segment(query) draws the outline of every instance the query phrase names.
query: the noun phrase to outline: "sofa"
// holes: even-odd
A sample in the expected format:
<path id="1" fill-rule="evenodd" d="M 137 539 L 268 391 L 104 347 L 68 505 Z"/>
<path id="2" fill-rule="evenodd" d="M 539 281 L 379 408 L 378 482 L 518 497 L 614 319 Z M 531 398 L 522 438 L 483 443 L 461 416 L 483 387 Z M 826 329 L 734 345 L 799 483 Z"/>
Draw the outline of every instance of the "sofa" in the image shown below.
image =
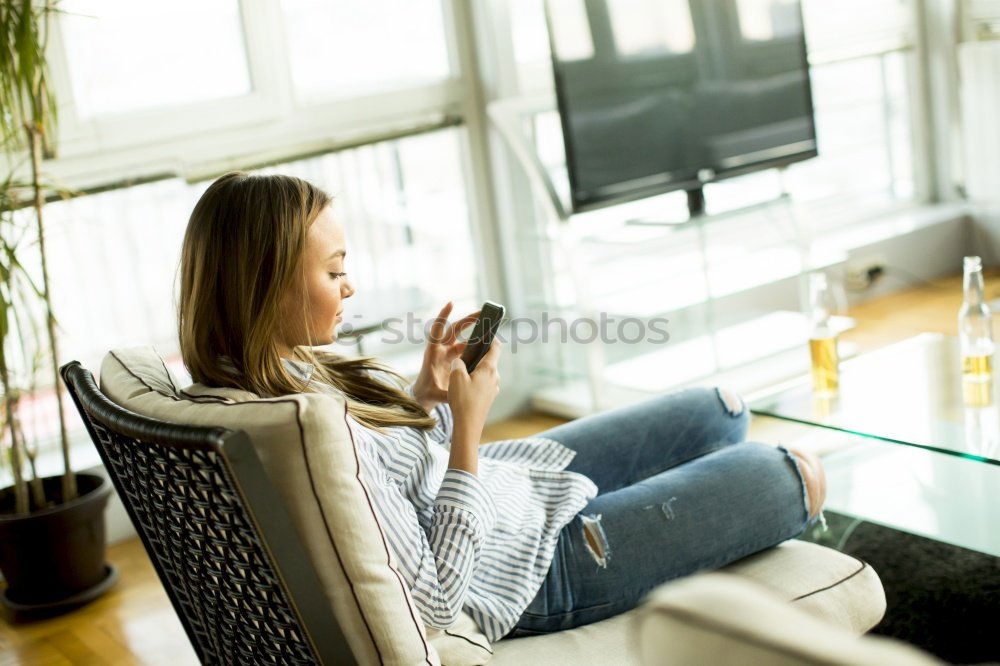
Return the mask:
<path id="1" fill-rule="evenodd" d="M 666 584 L 649 595 L 649 603 L 604 621 L 549 635 L 499 640 L 491 644 L 466 613 L 446 630 L 424 625 L 394 560 L 378 515 L 372 505 L 346 420 L 346 403 L 336 395 L 300 394 L 266 399 L 245 391 L 194 384 L 182 387 L 153 346 L 114 349 L 104 358 L 99 375 L 100 389 L 113 403 L 139 414 L 173 423 L 221 427 L 246 433 L 308 554 L 333 613 L 357 661 L 364 664 L 618 664 L 693 663 L 676 640 L 663 639 L 655 619 L 668 617 L 659 612 L 649 616 L 661 589 L 710 574 L 706 572 Z M 759 597 L 842 637 L 856 638 L 878 624 L 885 611 L 885 596 L 878 576 L 867 563 L 823 546 L 791 539 L 712 572 L 735 584 L 750 586 Z M 684 642 L 709 640 L 697 632 L 680 633 Z M 752 594 L 743 605 L 752 610 Z"/>
<path id="2" fill-rule="evenodd" d="M 880 636 L 858 636 L 836 624 L 824 621 L 796 604 L 789 604 L 759 584 L 745 577 L 720 571 L 700 573 L 663 584 L 654 590 L 636 613 L 635 631 L 641 663 L 662 666 L 709 664 L 716 666 L 788 666 L 804 664 L 822 664 L 826 666 L 939 666 L 946 663 L 897 639 Z"/>

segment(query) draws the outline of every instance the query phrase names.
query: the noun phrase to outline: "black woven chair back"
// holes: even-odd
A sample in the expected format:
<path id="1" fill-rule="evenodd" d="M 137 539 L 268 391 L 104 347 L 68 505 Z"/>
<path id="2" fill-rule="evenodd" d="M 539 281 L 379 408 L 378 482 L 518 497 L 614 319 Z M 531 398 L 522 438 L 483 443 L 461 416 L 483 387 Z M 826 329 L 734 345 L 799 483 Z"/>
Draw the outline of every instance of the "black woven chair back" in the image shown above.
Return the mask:
<path id="1" fill-rule="evenodd" d="M 100 391 L 91 373 L 74 360 L 60 370 L 91 437 L 199 657 L 203 664 L 354 664 L 354 660 L 305 551 L 245 432 L 215 427 L 184 426 L 146 417 L 117 406 Z"/>

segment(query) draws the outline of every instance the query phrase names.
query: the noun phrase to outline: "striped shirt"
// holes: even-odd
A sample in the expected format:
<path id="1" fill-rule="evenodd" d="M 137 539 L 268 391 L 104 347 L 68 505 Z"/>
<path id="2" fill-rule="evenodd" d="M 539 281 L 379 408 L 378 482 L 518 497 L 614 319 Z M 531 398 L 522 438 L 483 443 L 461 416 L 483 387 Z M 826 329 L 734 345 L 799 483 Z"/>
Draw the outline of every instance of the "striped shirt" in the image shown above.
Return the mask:
<path id="1" fill-rule="evenodd" d="M 464 609 L 492 642 L 500 639 L 512 629 L 541 586 L 550 565 L 561 529 L 597 494 L 597 486 L 585 475 L 564 470 L 577 453 L 550 438 L 533 437 L 495 441 L 479 447 L 478 475 L 448 466 L 453 423 L 450 405 L 442 402 L 430 412 L 438 424 L 430 431 L 400 426 L 388 428 L 385 435 L 362 425 L 348 415 L 348 425 L 359 451 L 362 467 L 398 567 L 410 587 L 412 597 L 426 625 L 447 629 Z M 297 360 L 283 359 L 290 371 L 310 382 L 314 366 Z M 316 381 L 317 390 L 336 392 L 334 388 Z M 413 383 L 404 389 L 413 396 Z"/>

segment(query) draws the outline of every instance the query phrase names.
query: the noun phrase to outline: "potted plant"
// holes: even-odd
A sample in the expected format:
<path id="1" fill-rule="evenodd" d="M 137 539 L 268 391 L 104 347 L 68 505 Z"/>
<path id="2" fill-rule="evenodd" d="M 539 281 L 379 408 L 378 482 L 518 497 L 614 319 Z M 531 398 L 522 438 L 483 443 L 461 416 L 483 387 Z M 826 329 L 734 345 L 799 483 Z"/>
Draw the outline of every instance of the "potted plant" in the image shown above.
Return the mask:
<path id="1" fill-rule="evenodd" d="M 3 0 L 0 4 L 0 135 L 9 173 L 0 190 L 0 381 L 3 448 L 14 484 L 0 490 L 0 569 L 8 585 L 0 593 L 0 605 L 11 619 L 26 619 L 70 609 L 99 595 L 115 581 L 115 571 L 105 563 L 104 511 L 111 487 L 101 474 L 74 474 L 70 462 L 69 445 L 58 366 L 58 341 L 49 285 L 43 216 L 47 188 L 42 179 L 42 155 L 51 155 L 56 124 L 56 104 L 48 84 L 46 49 L 50 20 L 56 10 L 51 0 Z M 50 369 L 57 400 L 64 474 L 40 479 L 35 466 L 37 452 L 34 442 L 27 442 L 19 418 L 20 403 L 26 388 L 33 394 L 40 369 Z M 38 252 L 41 279 L 33 278 L 24 261 L 27 252 Z M 26 160 L 30 162 L 30 182 L 17 181 L 17 170 Z"/>

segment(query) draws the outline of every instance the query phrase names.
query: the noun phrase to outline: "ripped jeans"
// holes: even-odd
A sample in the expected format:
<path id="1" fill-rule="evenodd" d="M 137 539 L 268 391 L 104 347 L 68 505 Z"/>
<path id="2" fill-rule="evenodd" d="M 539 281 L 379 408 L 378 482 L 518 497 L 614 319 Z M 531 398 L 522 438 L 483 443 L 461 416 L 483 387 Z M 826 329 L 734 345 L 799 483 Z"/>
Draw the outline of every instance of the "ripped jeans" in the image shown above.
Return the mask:
<path id="1" fill-rule="evenodd" d="M 809 519 L 807 488 L 792 455 L 784 447 L 745 441 L 751 415 L 740 396 L 721 388 L 697 387 L 678 390 L 640 403 L 581 418 L 538 434 L 558 441 L 578 453 L 566 469 L 584 474 L 595 482 L 600 494 L 591 500 L 560 533 L 553 560 L 543 584 L 507 637 L 529 636 L 567 629 L 605 619 L 636 607 L 650 590 L 664 582 L 702 570 L 716 569 L 803 533 L 809 524 L 823 519 L 823 513 Z"/>

